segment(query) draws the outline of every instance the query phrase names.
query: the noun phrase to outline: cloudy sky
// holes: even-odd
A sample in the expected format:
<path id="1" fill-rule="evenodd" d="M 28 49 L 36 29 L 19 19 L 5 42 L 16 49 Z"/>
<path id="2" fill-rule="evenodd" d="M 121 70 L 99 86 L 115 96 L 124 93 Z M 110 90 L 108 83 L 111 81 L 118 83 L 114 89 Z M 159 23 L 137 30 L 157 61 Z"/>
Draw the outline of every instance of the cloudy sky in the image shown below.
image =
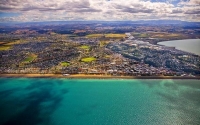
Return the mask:
<path id="1" fill-rule="evenodd" d="M 135 20 L 141 20 L 164 19 L 189 21 L 200 22 L 200 0 L 0 0 L 0 22 L 16 21 L 19 22 L 44 21 L 50 21 L 83 20 L 104 20 L 108 21 Z"/>

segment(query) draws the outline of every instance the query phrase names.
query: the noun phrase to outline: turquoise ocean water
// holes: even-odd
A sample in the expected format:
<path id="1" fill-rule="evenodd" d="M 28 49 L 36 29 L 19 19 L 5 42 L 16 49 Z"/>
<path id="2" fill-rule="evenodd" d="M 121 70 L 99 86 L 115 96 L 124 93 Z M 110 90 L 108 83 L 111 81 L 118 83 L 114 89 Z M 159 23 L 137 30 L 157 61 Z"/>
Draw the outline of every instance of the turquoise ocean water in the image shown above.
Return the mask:
<path id="1" fill-rule="evenodd" d="M 80 79 L 64 79 L 22 78 L 0 78 L 0 125 L 200 125 L 200 84 L 199 80 L 147 80 L 149 79 L 141 80 L 109 80 L 87 79 L 82 80 Z"/>

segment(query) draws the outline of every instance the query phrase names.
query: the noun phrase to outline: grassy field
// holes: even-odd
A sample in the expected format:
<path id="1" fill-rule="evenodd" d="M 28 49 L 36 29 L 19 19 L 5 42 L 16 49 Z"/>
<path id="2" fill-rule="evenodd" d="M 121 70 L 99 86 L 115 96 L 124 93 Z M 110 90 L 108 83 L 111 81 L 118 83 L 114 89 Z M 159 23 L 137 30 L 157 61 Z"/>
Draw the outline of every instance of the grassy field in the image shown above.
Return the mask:
<path id="1" fill-rule="evenodd" d="M 110 58 L 112 56 L 110 55 L 105 55 L 105 58 Z"/>
<path id="2" fill-rule="evenodd" d="M 138 38 L 147 38 L 151 37 L 151 38 L 166 39 L 170 39 L 179 38 L 183 38 L 185 37 L 181 34 L 172 33 L 162 32 L 150 32 L 144 33 L 146 32 L 141 33 L 135 32 L 130 33 L 135 37 Z"/>
<path id="3" fill-rule="evenodd" d="M 5 42 L 0 42 L 1 46 L 0 47 L 0 51 L 6 50 L 10 50 L 11 49 L 13 45 L 22 43 L 19 41 L 21 40 L 15 40 L 17 41 Z"/>
<path id="4" fill-rule="evenodd" d="M 88 57 L 86 58 L 82 58 L 81 61 L 84 62 L 89 62 L 96 61 L 96 58 L 92 57 Z"/>
<path id="5" fill-rule="evenodd" d="M 88 38 L 95 38 L 102 37 L 104 35 L 102 34 L 90 34 L 85 36 Z"/>
<path id="6" fill-rule="evenodd" d="M 145 38 L 149 37 L 149 34 L 145 33 L 139 33 L 133 32 L 132 35 L 137 38 Z"/>
<path id="7" fill-rule="evenodd" d="M 0 51 L 9 50 L 10 50 L 12 46 L 5 45 L 1 45 L 3 46 L 0 46 Z"/>
<path id="8" fill-rule="evenodd" d="M 91 47 L 87 45 L 83 45 L 79 47 L 82 49 L 87 50 L 91 49 L 89 48 Z"/>
<path id="9" fill-rule="evenodd" d="M 161 33 L 159 34 L 152 34 L 152 36 L 150 37 L 155 38 L 171 38 L 182 37 L 182 35 L 180 34 L 175 34 L 163 33 L 164 34 Z"/>
<path id="10" fill-rule="evenodd" d="M 145 33 L 144 34 L 140 34 L 139 37 L 141 38 L 145 38 L 149 37 L 149 35 Z"/>
<path id="11" fill-rule="evenodd" d="M 28 55 L 25 59 L 23 63 L 29 63 L 36 59 L 37 57 L 37 55 L 33 54 L 29 54 L 31 55 Z"/>
<path id="12" fill-rule="evenodd" d="M 66 34 L 67 37 L 77 37 L 77 35 L 75 34 Z"/>
<path id="13" fill-rule="evenodd" d="M 123 38 L 127 36 L 124 34 L 114 34 L 110 33 L 112 34 L 90 34 L 85 36 L 88 38 L 97 38 L 105 36 L 107 38 Z"/>
<path id="14" fill-rule="evenodd" d="M 68 62 L 62 62 L 59 64 L 63 67 L 66 67 L 70 65 L 70 63 Z"/>
<path id="15" fill-rule="evenodd" d="M 105 34 L 105 37 L 108 38 L 123 38 L 127 36 L 124 34 Z"/>
<path id="16" fill-rule="evenodd" d="M 13 42 L 8 42 L 5 44 L 3 45 L 9 45 L 7 46 L 11 45 L 20 44 L 21 43 L 20 40 L 17 40 Z"/>
<path id="17" fill-rule="evenodd" d="M 102 47 L 106 46 L 109 42 L 108 40 L 101 40 L 100 43 L 100 47 Z"/>

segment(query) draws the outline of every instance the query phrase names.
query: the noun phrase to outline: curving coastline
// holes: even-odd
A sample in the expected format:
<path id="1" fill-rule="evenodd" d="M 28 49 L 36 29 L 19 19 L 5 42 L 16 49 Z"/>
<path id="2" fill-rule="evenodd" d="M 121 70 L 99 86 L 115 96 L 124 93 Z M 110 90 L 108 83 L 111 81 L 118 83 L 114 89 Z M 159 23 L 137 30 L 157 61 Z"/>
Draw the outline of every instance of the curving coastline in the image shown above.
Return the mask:
<path id="1" fill-rule="evenodd" d="M 174 47 L 179 50 L 183 51 L 197 55 L 200 55 L 199 44 L 200 46 L 200 39 L 182 39 L 180 40 L 176 40 L 162 41 L 157 43 L 158 45 L 162 45 L 170 47 Z"/>
<path id="2" fill-rule="evenodd" d="M 200 76 L 194 76 L 196 77 L 188 76 L 119 76 L 103 75 L 92 75 L 78 74 L 70 75 L 66 76 L 62 74 L 0 74 L 0 79 L 1 77 L 6 78 L 58 78 L 75 79 L 196 79 L 200 80 Z"/>

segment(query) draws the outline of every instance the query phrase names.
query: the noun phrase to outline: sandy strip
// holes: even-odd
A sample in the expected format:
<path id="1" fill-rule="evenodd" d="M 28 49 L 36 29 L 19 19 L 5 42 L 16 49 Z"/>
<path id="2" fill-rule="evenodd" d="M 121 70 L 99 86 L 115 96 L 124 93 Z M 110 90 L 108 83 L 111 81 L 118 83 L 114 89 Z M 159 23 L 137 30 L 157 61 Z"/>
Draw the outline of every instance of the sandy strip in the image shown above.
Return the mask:
<path id="1" fill-rule="evenodd" d="M 200 76 L 193 77 L 189 77 L 173 76 L 119 76 L 103 75 L 92 75 L 78 74 L 65 76 L 62 74 L 0 74 L 0 77 L 13 78 L 18 78 L 22 77 L 27 78 L 65 78 L 72 79 L 70 78 L 79 79 L 200 79 Z"/>

